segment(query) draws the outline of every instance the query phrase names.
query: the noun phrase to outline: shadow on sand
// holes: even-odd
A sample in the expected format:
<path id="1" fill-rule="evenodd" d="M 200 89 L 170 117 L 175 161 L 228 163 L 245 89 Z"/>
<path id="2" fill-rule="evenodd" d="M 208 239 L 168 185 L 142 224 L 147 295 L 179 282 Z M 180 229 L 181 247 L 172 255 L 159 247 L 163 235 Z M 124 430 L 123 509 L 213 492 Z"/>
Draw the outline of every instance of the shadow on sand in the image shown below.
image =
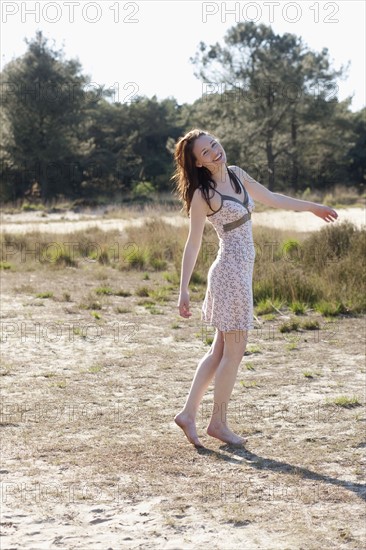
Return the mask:
<path id="1" fill-rule="evenodd" d="M 197 452 L 201 455 L 211 456 L 218 460 L 240 465 L 245 463 L 258 470 L 269 470 L 277 473 L 290 474 L 300 476 L 305 479 L 312 480 L 332 485 L 343 488 L 355 493 L 361 499 L 366 500 L 366 485 L 342 480 L 334 477 L 318 473 L 302 467 L 294 466 L 285 462 L 262 457 L 242 447 L 235 447 L 223 444 L 220 448 L 221 452 L 209 449 L 205 447 L 197 448 Z"/>

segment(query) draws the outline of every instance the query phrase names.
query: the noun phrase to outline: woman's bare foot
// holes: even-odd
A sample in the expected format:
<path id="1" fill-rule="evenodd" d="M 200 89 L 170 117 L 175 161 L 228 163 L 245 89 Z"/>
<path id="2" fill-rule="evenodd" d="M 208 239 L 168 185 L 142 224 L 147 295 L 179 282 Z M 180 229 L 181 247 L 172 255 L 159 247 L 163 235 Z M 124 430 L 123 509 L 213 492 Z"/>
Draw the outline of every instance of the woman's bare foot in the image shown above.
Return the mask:
<path id="1" fill-rule="evenodd" d="M 237 446 L 242 446 L 246 441 L 246 439 L 242 437 L 237 435 L 228 428 L 226 424 L 221 423 L 217 424 L 210 424 L 207 429 L 207 434 L 220 440 L 230 445 Z"/>
<path id="2" fill-rule="evenodd" d="M 177 425 L 183 430 L 189 442 L 198 447 L 204 447 L 199 440 L 194 420 L 190 419 L 188 416 L 181 412 L 175 416 L 174 420 Z"/>

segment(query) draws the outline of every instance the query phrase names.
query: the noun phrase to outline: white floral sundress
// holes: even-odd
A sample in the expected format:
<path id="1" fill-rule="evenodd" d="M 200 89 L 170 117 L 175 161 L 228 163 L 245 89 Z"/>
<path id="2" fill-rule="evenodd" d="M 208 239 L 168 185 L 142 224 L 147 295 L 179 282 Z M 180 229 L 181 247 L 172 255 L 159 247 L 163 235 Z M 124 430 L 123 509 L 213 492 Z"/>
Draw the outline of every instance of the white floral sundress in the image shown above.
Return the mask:
<path id="1" fill-rule="evenodd" d="M 255 257 L 255 249 L 253 240 L 251 214 L 255 207 L 254 203 L 243 185 L 234 173 L 229 171 L 238 181 L 243 192 L 237 198 L 222 194 L 215 190 L 221 197 L 221 207 L 212 214 L 207 215 L 209 221 L 215 229 L 219 239 L 219 248 L 216 258 L 208 270 L 206 293 L 202 307 L 201 320 L 206 323 L 224 332 L 253 329 L 253 301 L 252 280 Z"/>

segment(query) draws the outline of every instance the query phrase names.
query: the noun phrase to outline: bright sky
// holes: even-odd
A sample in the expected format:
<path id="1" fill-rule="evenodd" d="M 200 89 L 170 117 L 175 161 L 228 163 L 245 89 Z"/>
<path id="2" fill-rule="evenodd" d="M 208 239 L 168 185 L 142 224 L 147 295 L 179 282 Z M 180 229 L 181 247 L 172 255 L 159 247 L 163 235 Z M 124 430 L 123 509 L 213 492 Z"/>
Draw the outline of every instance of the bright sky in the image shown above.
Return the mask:
<path id="1" fill-rule="evenodd" d="M 311 49 L 317 51 L 327 47 L 335 69 L 350 62 L 346 79 L 338 82 L 339 91 L 337 95 L 340 100 L 353 95 L 352 110 L 359 110 L 366 105 L 365 76 L 366 57 L 365 28 L 365 0 L 341 0 L 336 2 L 299 0 L 295 2 L 281 1 L 225 2 L 202 2 L 194 0 L 157 1 L 153 0 L 137 1 L 100 0 L 93 2 L 88 0 L 26 1 L 1 1 L 1 32 L 2 67 L 12 59 L 24 54 L 27 48 L 24 38 L 33 38 L 37 29 L 41 29 L 44 35 L 55 41 L 56 49 L 63 49 L 67 59 L 78 58 L 82 65 L 82 72 L 90 76 L 96 87 L 115 87 L 115 101 L 127 102 L 136 94 L 159 98 L 174 97 L 180 103 L 191 102 L 200 97 L 206 89 L 193 75 L 194 67 L 188 60 L 194 56 L 200 41 L 211 44 L 222 40 L 227 30 L 239 22 L 251 20 L 269 25 L 278 33 L 290 32 L 300 36 Z"/>

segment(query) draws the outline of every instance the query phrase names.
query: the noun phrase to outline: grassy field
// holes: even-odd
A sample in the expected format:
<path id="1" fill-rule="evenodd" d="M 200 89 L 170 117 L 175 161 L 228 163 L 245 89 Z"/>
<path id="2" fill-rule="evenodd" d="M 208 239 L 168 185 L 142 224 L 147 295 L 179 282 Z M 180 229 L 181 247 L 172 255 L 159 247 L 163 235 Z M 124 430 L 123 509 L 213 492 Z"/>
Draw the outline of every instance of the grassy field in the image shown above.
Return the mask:
<path id="1" fill-rule="evenodd" d="M 246 448 L 233 449 L 204 434 L 212 406 L 213 387 L 209 388 L 199 412 L 198 431 L 206 448 L 199 452 L 190 446 L 172 419 L 183 404 L 198 361 L 209 348 L 214 332 L 201 324 L 200 315 L 208 268 L 217 252 L 217 239 L 208 225 L 190 287 L 193 316 L 186 321 L 177 315 L 180 261 L 187 228 L 169 226 L 157 218 L 154 222 L 120 231 L 93 231 L 62 235 L 45 234 L 3 235 L 1 272 L 2 382 L 2 541 L 5 548 L 119 549 L 134 548 L 195 549 L 204 545 L 219 549 L 359 549 L 365 545 L 365 373 L 364 232 L 344 223 L 309 235 L 258 228 L 254 233 L 256 256 L 254 283 L 256 327 L 250 334 L 228 412 L 232 429 L 247 436 Z"/>
<path id="2" fill-rule="evenodd" d="M 106 196 L 101 195 L 93 198 L 81 198 L 73 200 L 64 198 L 55 198 L 45 202 L 35 197 L 26 199 L 19 199 L 2 205 L 2 212 L 11 214 L 36 211 L 51 212 L 66 212 L 70 210 L 88 212 L 92 212 L 99 208 L 111 212 L 112 216 L 116 215 L 124 218 L 128 218 L 135 215 L 136 211 L 142 211 L 146 213 L 150 211 L 156 212 L 160 210 L 177 212 L 181 207 L 178 197 L 174 194 L 172 186 L 172 192 L 142 194 L 138 196 L 133 193 L 116 194 L 112 202 L 110 194 Z M 365 207 L 366 192 L 361 186 L 355 187 L 346 186 L 342 184 L 336 184 L 328 189 L 319 190 L 308 187 L 303 191 L 296 192 L 292 189 L 277 191 L 283 194 L 305 200 L 322 203 L 335 208 L 354 207 Z M 257 202 L 256 211 L 264 211 L 269 208 Z"/>

